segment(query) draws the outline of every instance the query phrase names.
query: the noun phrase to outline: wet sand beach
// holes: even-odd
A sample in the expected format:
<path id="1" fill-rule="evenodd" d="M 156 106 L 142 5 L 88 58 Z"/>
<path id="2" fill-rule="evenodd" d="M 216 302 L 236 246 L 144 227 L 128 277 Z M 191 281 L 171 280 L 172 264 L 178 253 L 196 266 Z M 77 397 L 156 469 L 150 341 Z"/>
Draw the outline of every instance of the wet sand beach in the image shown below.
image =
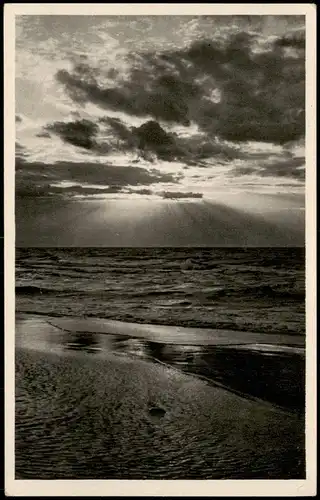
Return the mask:
<path id="1" fill-rule="evenodd" d="M 302 415 L 289 408 L 282 409 L 266 400 L 251 398 L 217 386 L 183 369 L 183 363 L 160 364 L 145 354 L 145 343 L 125 337 L 121 339 L 102 334 L 95 337 L 83 331 L 76 341 L 70 333 L 54 328 L 42 319 L 17 320 L 16 349 L 16 479 L 278 479 L 304 479 L 304 420 Z M 121 340 L 128 348 L 121 348 Z"/>

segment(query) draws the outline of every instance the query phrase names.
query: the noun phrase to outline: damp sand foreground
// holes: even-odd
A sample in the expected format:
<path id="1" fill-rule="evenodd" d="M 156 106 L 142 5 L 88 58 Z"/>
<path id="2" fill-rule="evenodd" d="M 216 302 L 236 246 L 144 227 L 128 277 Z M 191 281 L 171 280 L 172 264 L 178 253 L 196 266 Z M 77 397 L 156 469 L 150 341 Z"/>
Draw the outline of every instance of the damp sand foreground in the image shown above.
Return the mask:
<path id="1" fill-rule="evenodd" d="M 16 479 L 299 479 L 305 477 L 304 456 L 304 418 L 299 412 L 287 411 L 267 402 L 226 390 L 179 368 L 180 361 L 171 366 L 143 355 L 146 343 L 129 335 L 112 335 L 112 331 L 97 334 L 94 339 L 86 324 L 77 319 L 77 325 L 83 324 L 82 332 L 75 340 L 70 329 L 50 325 L 45 318 L 26 317 L 16 320 L 16 376 L 15 457 Z"/>

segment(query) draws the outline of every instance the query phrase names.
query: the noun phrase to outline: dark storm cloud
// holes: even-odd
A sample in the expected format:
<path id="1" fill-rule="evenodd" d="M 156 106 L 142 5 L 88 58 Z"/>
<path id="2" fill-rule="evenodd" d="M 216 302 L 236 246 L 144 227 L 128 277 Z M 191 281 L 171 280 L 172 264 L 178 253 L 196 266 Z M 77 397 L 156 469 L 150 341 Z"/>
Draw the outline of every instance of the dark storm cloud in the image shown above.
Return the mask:
<path id="1" fill-rule="evenodd" d="M 233 160 L 239 158 L 247 157 L 246 153 L 241 152 L 239 149 L 225 142 L 217 141 L 215 139 L 208 136 L 200 135 L 189 137 L 176 138 L 176 145 L 180 154 L 180 158 L 185 160 L 186 163 L 201 167 L 206 167 L 207 165 L 200 162 L 210 158 L 216 158 L 217 163 Z"/>
<path id="2" fill-rule="evenodd" d="M 104 87 L 98 83 L 96 74 L 88 64 L 77 65 L 71 73 L 65 70 L 58 71 L 56 77 L 76 103 L 92 102 L 106 109 L 118 110 L 137 116 L 149 116 L 155 119 L 186 125 L 193 121 L 209 134 L 218 136 L 223 139 L 240 142 L 250 140 L 262 141 L 281 144 L 298 139 L 304 135 L 305 119 L 304 113 L 305 77 L 304 33 L 289 33 L 275 39 L 267 49 L 260 48 L 258 52 L 253 50 L 256 37 L 250 33 L 242 32 L 221 40 L 198 40 L 185 49 L 131 55 L 132 68 L 128 79 L 115 81 L 114 86 Z M 219 99 L 210 100 L 211 91 L 219 91 Z M 294 54 L 288 53 L 287 48 L 295 50 Z"/>
<path id="3" fill-rule="evenodd" d="M 231 170 L 230 175 L 231 176 L 241 176 L 250 175 L 258 172 L 260 170 L 256 167 L 246 166 L 238 166 Z"/>
<path id="4" fill-rule="evenodd" d="M 122 186 L 114 185 L 104 188 L 96 188 L 84 186 L 75 185 L 73 186 L 68 186 L 67 188 L 59 187 L 55 187 L 55 191 L 58 192 L 65 194 L 65 193 L 72 194 L 88 195 L 101 194 L 112 194 L 121 192 L 124 188 Z"/>
<path id="5" fill-rule="evenodd" d="M 75 146 L 87 149 L 93 149 L 96 144 L 95 137 L 99 129 L 97 125 L 91 121 L 83 119 L 72 122 L 55 122 L 46 126 L 46 130 L 54 133 L 58 135 L 62 140 Z"/>
<path id="6" fill-rule="evenodd" d="M 272 50 L 264 52 L 254 53 L 251 48 L 254 37 L 246 33 L 240 33 L 231 37 L 226 44 L 222 44 L 208 40 L 195 42 L 186 53 L 189 60 L 202 72 L 212 77 L 221 93 L 221 100 L 217 103 L 207 103 L 198 119 L 199 124 L 206 130 L 217 133 L 222 138 L 233 141 L 243 141 L 252 140 L 270 142 L 282 144 L 299 138 L 304 135 L 304 96 L 305 60 L 303 54 L 296 58 L 288 57 L 282 47 L 275 44 Z"/>
<path id="7" fill-rule="evenodd" d="M 264 177 L 271 176 L 288 177 L 295 178 L 302 181 L 305 177 L 305 171 L 304 167 L 305 163 L 305 159 L 300 157 L 299 157 L 284 161 L 280 161 L 264 167 L 263 169 L 259 171 L 259 175 Z"/>
<path id="8" fill-rule="evenodd" d="M 116 146 L 121 150 L 139 150 L 142 156 L 144 152 L 149 151 L 156 155 L 159 159 L 170 161 L 181 160 L 189 164 L 201 166 L 201 160 L 214 157 L 223 160 L 230 160 L 241 157 L 247 157 L 247 154 L 241 152 L 236 148 L 229 144 L 218 142 L 206 136 L 200 135 L 189 137 L 180 137 L 175 133 L 169 133 L 154 120 L 150 120 L 146 122 L 139 127 L 127 127 L 120 119 L 111 117 L 99 118 L 99 122 L 107 125 L 111 128 L 113 135 L 122 142 Z"/>
<path id="9" fill-rule="evenodd" d="M 282 187 L 289 188 L 287 187 L 292 187 L 296 188 L 300 186 L 299 184 L 295 183 L 285 182 L 287 183 L 277 183 L 277 188 Z M 257 188 L 257 183 L 255 182 L 247 182 L 243 184 L 242 183 L 242 187 L 252 187 Z M 261 183 L 260 181 L 259 186 L 259 188 L 267 187 L 271 187 L 269 183 Z M 297 196 L 297 193 L 294 193 L 294 196 Z M 276 193 L 276 195 L 279 195 L 279 193 Z M 264 195 L 265 196 L 266 196 L 265 192 Z M 282 192 L 281 195 L 283 194 Z"/>
<path id="10" fill-rule="evenodd" d="M 191 198 L 200 199 L 204 196 L 203 195 L 202 193 L 198 193 L 188 192 L 187 193 L 181 192 L 163 192 L 162 194 L 162 198 L 167 199 L 189 199 Z"/>
<path id="11" fill-rule="evenodd" d="M 66 194 L 82 194 L 111 193 L 121 192 L 121 188 L 135 186 L 147 186 L 155 183 L 178 182 L 178 177 L 166 173 L 162 173 L 155 169 L 148 171 L 137 166 L 113 166 L 102 164 L 86 163 L 59 162 L 52 164 L 47 164 L 40 162 L 28 162 L 18 158 L 16 161 L 16 195 L 19 197 L 46 196 Z M 93 184 L 105 186 L 104 190 L 93 188 L 72 186 L 67 188 L 51 186 L 61 181 L 88 184 Z"/>
<path id="12" fill-rule="evenodd" d="M 119 118 L 109 117 L 108 116 L 99 119 L 99 122 L 105 124 L 110 127 L 114 135 L 119 139 L 123 141 L 129 146 L 133 146 L 136 144 L 134 140 L 132 132 L 132 128 L 128 128 Z"/>
<path id="13" fill-rule="evenodd" d="M 279 160 L 275 162 L 271 163 L 262 162 L 257 166 L 239 166 L 231 170 L 232 171 L 228 174 L 232 177 L 237 176 L 243 176 L 255 174 L 255 175 L 263 177 L 288 177 L 293 178 L 299 180 L 303 180 L 305 177 L 305 171 L 304 167 L 305 163 L 305 157 L 297 157 L 284 160 Z"/>
<path id="14" fill-rule="evenodd" d="M 113 136 L 117 138 L 120 142 L 117 143 L 117 150 L 126 151 L 138 151 L 142 157 L 147 152 L 153 153 L 158 158 L 163 160 L 172 161 L 179 159 L 187 158 L 187 152 L 184 141 L 180 141 L 175 134 L 166 132 L 157 121 L 153 120 L 146 121 L 139 127 L 127 127 L 120 119 L 112 117 L 99 118 L 99 122 L 104 124 L 111 128 Z"/>
<path id="15" fill-rule="evenodd" d="M 225 163 L 236 159 L 245 160 L 247 159 L 265 161 L 275 157 L 279 154 L 268 151 L 243 151 L 236 144 L 222 140 L 217 140 L 206 134 L 198 134 L 191 136 L 180 137 L 175 133 L 167 133 L 156 121 L 148 121 L 138 128 L 134 127 L 130 129 L 126 129 L 126 134 L 131 134 L 130 138 L 127 144 L 130 148 L 134 143 L 134 146 L 144 150 L 152 151 L 158 158 L 170 161 L 180 160 L 189 165 L 194 166 L 207 168 L 208 166 L 204 161 L 208 159 L 215 159 L 216 163 Z M 288 159 L 292 158 L 292 154 L 289 150 L 285 153 Z"/>
<path id="16" fill-rule="evenodd" d="M 25 198 L 33 198 L 50 196 L 53 194 L 50 188 L 50 184 L 41 184 L 41 182 L 34 182 L 23 180 L 17 180 L 15 187 L 15 196 L 20 199 Z"/>
<path id="17" fill-rule="evenodd" d="M 143 124 L 137 128 L 133 128 L 133 134 L 136 139 L 139 151 L 152 151 L 159 159 L 170 161 L 184 157 L 184 152 L 183 148 L 179 148 L 173 134 L 168 133 L 155 121 L 150 120 Z"/>
<path id="18" fill-rule="evenodd" d="M 117 147 L 122 150 L 136 150 L 153 152 L 158 158 L 172 160 L 177 156 L 179 152 L 173 134 L 167 133 L 156 121 L 152 120 L 147 121 L 139 127 L 127 127 L 120 119 L 111 117 L 107 117 L 99 119 L 100 123 L 104 123 L 111 128 L 113 135 L 117 137 L 121 142 Z"/>
<path id="19" fill-rule="evenodd" d="M 160 74 L 156 78 L 154 74 L 157 66 L 147 55 L 140 68 L 132 69 L 129 83 L 123 82 L 115 87 L 101 88 L 98 83 L 89 66 L 84 64 L 76 65 L 72 73 L 65 70 L 58 71 L 56 75 L 57 80 L 62 83 L 69 94 L 76 103 L 84 103 L 90 101 L 106 109 L 119 110 L 137 116 L 152 116 L 157 120 L 162 119 L 167 121 L 189 125 L 188 110 L 188 100 L 196 96 L 199 92 L 197 84 L 189 82 L 183 82 L 180 78 L 170 74 Z"/>
<path id="20" fill-rule="evenodd" d="M 172 161 L 178 157 L 185 157 L 183 144 L 178 147 L 172 134 L 167 133 L 156 121 L 150 120 L 138 127 L 127 127 L 120 119 L 108 116 L 99 119 L 98 122 L 107 126 L 112 131 L 112 136 L 118 139 L 116 147 L 112 139 L 109 145 L 105 140 L 102 143 L 97 140 L 97 134 L 100 127 L 91 120 L 77 120 L 73 122 L 55 122 L 46 126 L 44 131 L 38 134 L 37 137 L 50 137 L 48 130 L 59 136 L 63 141 L 79 147 L 101 153 L 107 153 L 114 148 L 118 151 L 129 151 L 140 150 L 140 152 L 149 151 L 153 153 L 159 158 L 166 160 Z"/>
<path id="21" fill-rule="evenodd" d="M 87 197 L 94 195 L 114 194 L 124 192 L 123 186 L 118 186 L 116 185 L 103 188 L 96 188 L 78 185 L 73 185 L 65 187 L 57 186 L 53 186 L 47 183 L 34 182 L 22 180 L 16 183 L 15 193 L 16 197 L 20 199 L 22 198 L 55 197 L 61 197 L 67 199 L 76 195 L 81 195 Z"/>
<path id="22" fill-rule="evenodd" d="M 36 133 L 36 137 L 41 138 L 51 138 L 51 134 L 50 136 L 49 132 L 43 131 L 41 133 L 40 131 L 37 135 Z"/>
<path id="23" fill-rule="evenodd" d="M 303 32 L 299 31 L 280 37 L 275 40 L 274 45 L 276 47 L 288 47 L 304 51 L 305 49 L 305 36 Z"/>
<path id="24" fill-rule="evenodd" d="M 152 195 L 153 193 L 153 191 L 149 189 L 145 188 L 139 189 L 134 189 L 126 188 L 126 192 L 134 194 L 145 195 Z"/>

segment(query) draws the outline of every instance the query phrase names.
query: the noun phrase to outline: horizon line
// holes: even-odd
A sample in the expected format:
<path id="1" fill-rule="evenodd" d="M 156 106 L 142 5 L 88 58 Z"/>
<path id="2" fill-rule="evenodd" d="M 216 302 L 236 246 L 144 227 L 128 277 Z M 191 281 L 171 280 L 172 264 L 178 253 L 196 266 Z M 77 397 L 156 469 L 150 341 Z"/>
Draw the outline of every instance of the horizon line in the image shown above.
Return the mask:
<path id="1" fill-rule="evenodd" d="M 68 248 L 87 248 L 120 249 L 146 249 L 161 248 L 176 249 L 183 248 L 187 249 L 198 248 L 208 248 L 212 249 L 217 248 L 244 248 L 242 249 L 251 248 L 306 248 L 306 244 L 302 245 L 269 245 L 271 246 L 263 245 L 177 245 L 173 246 L 169 245 L 162 245 L 140 246 L 130 246 L 100 245 L 96 246 L 92 245 L 57 245 L 59 246 L 45 245 L 33 246 L 16 245 L 14 249 L 25 249 L 52 248 L 56 249 L 61 248 L 65 249 Z"/>

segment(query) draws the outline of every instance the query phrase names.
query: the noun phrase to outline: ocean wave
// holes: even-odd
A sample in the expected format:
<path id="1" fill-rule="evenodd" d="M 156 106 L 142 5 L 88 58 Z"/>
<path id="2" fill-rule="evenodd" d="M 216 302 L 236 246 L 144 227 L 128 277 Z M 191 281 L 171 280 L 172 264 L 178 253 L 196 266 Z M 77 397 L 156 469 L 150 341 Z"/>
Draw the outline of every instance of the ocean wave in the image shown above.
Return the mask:
<path id="1" fill-rule="evenodd" d="M 103 296 L 111 294 L 114 296 L 120 295 L 129 298 L 145 299 L 152 298 L 156 299 L 157 297 L 166 298 L 170 301 L 173 297 L 181 299 L 181 304 L 185 301 L 189 303 L 191 299 L 202 302 L 223 298 L 227 298 L 252 299 L 275 298 L 302 301 L 305 297 L 305 290 L 293 288 L 285 287 L 285 285 L 258 285 L 231 287 L 226 287 L 220 286 L 195 290 L 186 289 L 184 290 L 178 289 L 173 286 L 172 289 L 161 290 L 153 289 L 127 290 L 125 294 L 123 290 L 119 291 L 101 287 L 83 288 L 74 288 L 72 289 L 64 288 L 63 285 L 59 288 L 50 288 L 31 285 L 24 285 L 16 286 L 16 293 L 19 295 L 35 295 L 40 294 L 44 295 L 57 294 L 61 294 L 78 296 Z"/>
<path id="2" fill-rule="evenodd" d="M 73 317 L 103 320 L 114 320 L 126 323 L 134 323 L 138 325 L 150 325 L 150 324 L 162 326 L 196 328 L 203 329 L 228 330 L 236 332 L 251 332 L 275 335 L 290 335 L 298 338 L 305 335 L 305 329 L 303 326 L 295 328 L 289 328 L 285 325 L 278 323 L 275 328 L 271 328 L 270 324 L 254 323 L 238 323 L 231 319 L 226 318 L 216 319 L 201 319 L 196 317 L 192 318 L 186 317 L 183 314 L 177 317 L 173 317 L 169 315 L 162 317 L 154 315 L 145 315 L 137 313 L 123 312 L 116 310 L 110 311 L 100 310 L 77 314 L 74 310 L 67 308 L 58 308 L 47 306 L 45 309 L 35 308 L 29 305 L 25 306 L 17 304 L 16 314 L 39 316 L 44 317 L 67 318 L 75 318 Z"/>
<path id="3" fill-rule="evenodd" d="M 24 286 L 16 286 L 15 289 L 16 294 L 21 295 L 33 295 L 45 293 L 48 294 L 48 293 L 52 293 L 55 291 L 47 289 L 38 287 L 36 286 L 26 285 Z"/>
<path id="4" fill-rule="evenodd" d="M 27 295 L 32 296 L 40 294 L 41 295 L 49 295 L 66 294 L 66 295 L 70 294 L 74 294 L 78 293 L 77 291 L 69 289 L 54 289 L 43 287 L 27 285 L 19 285 L 21 286 L 16 286 L 15 289 L 17 295 Z"/>
<path id="5" fill-rule="evenodd" d="M 27 249 L 17 252 L 16 271 L 16 310 L 22 312 L 42 312 L 49 315 L 103 317 L 122 321 L 165 324 L 209 328 L 240 330 L 305 333 L 305 298 L 303 260 L 303 252 L 296 249 L 211 249 L 207 251 L 199 249 L 58 249 Z M 183 269 L 184 263 L 189 263 L 192 269 Z M 50 253 L 55 257 L 49 262 Z"/>
<path id="6" fill-rule="evenodd" d="M 286 288 L 282 286 L 273 285 L 275 286 L 267 285 L 251 285 L 253 286 L 237 287 L 224 287 L 216 289 L 211 292 L 205 293 L 205 299 L 213 299 L 221 297 L 228 297 L 251 298 L 279 298 L 294 299 L 299 300 L 304 299 L 305 295 L 305 290 Z"/>
<path id="7" fill-rule="evenodd" d="M 184 297 L 187 299 L 194 298 L 201 301 L 201 299 L 208 300 L 226 297 L 241 298 L 272 298 L 281 298 L 301 300 L 305 298 L 305 291 L 300 289 L 285 287 L 285 285 L 253 285 L 249 286 L 237 286 L 233 287 L 219 286 L 209 288 L 193 290 L 183 290 L 174 288 L 171 290 L 147 290 L 132 294 L 133 296 L 140 297 L 161 297 L 168 296 L 168 300 L 173 295 L 179 297 Z"/>

